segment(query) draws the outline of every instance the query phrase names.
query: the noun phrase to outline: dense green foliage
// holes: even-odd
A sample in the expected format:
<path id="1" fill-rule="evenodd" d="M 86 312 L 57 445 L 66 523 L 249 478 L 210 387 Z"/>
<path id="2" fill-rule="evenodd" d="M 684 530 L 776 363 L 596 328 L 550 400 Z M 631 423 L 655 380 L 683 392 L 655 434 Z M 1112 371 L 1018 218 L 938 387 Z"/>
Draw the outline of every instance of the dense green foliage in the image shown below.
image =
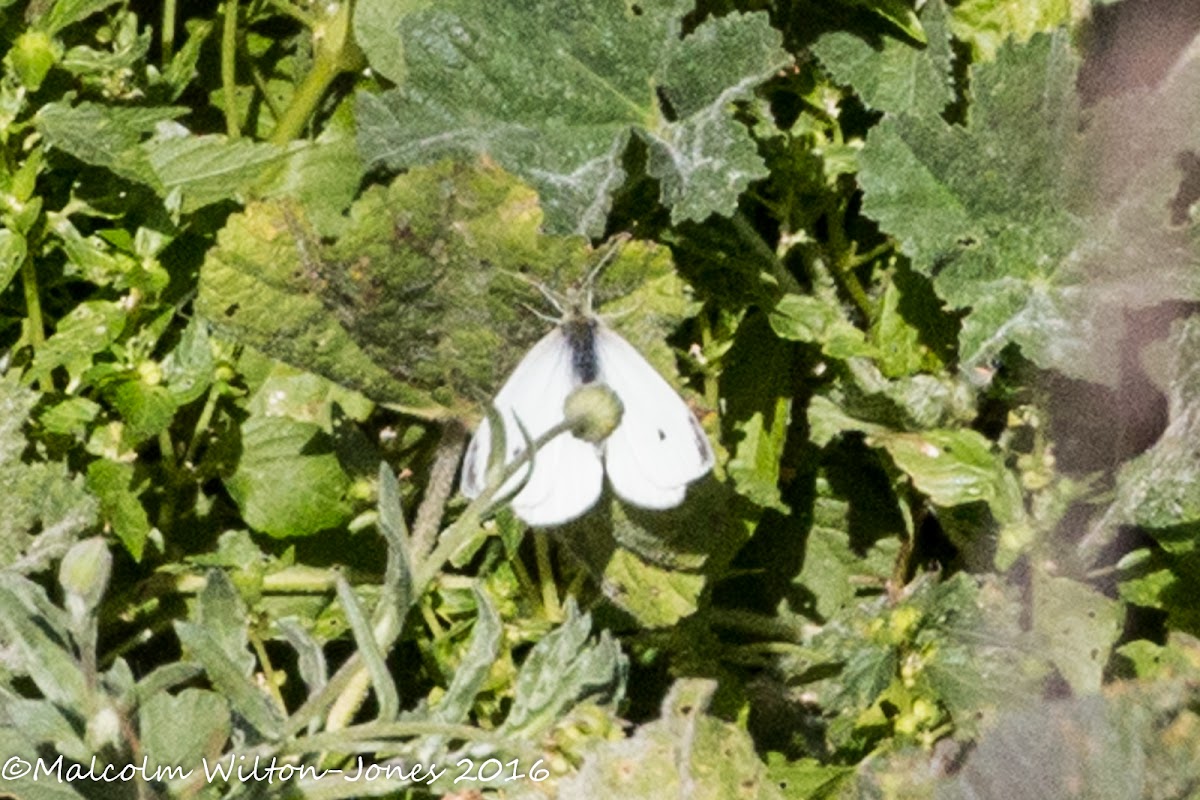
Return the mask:
<path id="1" fill-rule="evenodd" d="M 1200 161 L 1200 47 L 1190 46 L 1134 89 L 1081 90 L 1110 31 L 1093 21 L 1112 4 L 1042 0 L 681 1 L 403 0 L 0 0 L 0 490 L 0 763 L 59 762 L 63 781 L 3 769 L 0 794 L 27 798 L 482 796 L 529 798 L 1193 797 L 1200 782 L 1200 366 Z M 677 509 L 651 513 L 606 496 L 591 514 L 555 529 L 530 531 L 488 492 L 468 503 L 454 489 L 466 434 L 527 348 L 548 330 L 542 292 L 575 286 L 608 256 L 595 288 L 599 310 L 688 398 L 718 451 L 717 467 Z M 310 768 L 310 772 L 211 776 L 212 765 L 256 762 Z M 359 761 L 404 769 L 347 782 Z"/>

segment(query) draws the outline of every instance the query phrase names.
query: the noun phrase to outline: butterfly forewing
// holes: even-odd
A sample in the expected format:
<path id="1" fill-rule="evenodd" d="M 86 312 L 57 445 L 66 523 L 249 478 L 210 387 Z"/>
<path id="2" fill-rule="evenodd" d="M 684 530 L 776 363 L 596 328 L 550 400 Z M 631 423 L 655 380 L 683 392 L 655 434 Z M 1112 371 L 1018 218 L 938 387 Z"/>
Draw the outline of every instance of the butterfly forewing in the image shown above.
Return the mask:
<path id="1" fill-rule="evenodd" d="M 505 425 L 505 463 L 512 463 L 523 451 L 527 443 L 517 424 L 518 419 L 531 439 L 536 439 L 563 420 L 563 407 L 567 396 L 578 384 L 573 371 L 574 351 L 560 327 L 540 339 L 521 361 L 495 398 L 494 405 Z M 564 433 L 544 445 L 535 455 L 533 471 L 510 503 L 518 516 L 529 524 L 539 526 L 559 524 L 580 515 L 594 505 L 602 490 L 603 468 L 596 446 Z M 468 448 L 463 470 L 462 491 L 469 498 L 482 492 L 490 443 L 490 424 L 486 419 L 479 427 Z M 529 472 L 523 469 L 505 484 L 499 496 L 514 491 Z"/>

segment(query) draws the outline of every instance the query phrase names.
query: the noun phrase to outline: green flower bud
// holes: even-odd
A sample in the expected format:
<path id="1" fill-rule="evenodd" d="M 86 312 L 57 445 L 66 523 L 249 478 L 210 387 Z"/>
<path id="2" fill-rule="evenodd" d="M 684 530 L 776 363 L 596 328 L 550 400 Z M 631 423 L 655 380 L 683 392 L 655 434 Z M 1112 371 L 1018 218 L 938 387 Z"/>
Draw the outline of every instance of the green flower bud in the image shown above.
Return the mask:
<path id="1" fill-rule="evenodd" d="M 567 398 L 564 404 L 564 416 L 575 436 L 585 441 L 599 443 L 608 437 L 620 424 L 624 409 L 620 400 L 611 388 L 603 384 L 589 383 L 574 390 Z"/>
<path id="2" fill-rule="evenodd" d="M 80 617 L 96 608 L 104 594 L 111 572 L 112 556 L 102 537 L 95 537 L 75 543 L 68 551 L 62 560 L 59 570 L 59 582 L 64 591 L 67 610 L 75 617 Z"/>

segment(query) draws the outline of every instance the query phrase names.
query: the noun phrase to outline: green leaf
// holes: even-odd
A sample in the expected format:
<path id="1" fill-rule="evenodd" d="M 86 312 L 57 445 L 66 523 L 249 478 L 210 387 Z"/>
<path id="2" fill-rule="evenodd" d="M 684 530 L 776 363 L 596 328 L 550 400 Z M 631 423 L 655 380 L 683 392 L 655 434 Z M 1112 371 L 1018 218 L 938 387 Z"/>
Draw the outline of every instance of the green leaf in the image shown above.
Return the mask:
<path id="1" fill-rule="evenodd" d="M 67 26 L 83 20 L 119 2 L 119 0 L 54 0 L 48 10 L 35 19 L 38 26 L 49 34 L 54 35 Z"/>
<path id="2" fill-rule="evenodd" d="M 450 685 L 430 713 L 432 719 L 448 723 L 458 723 L 465 720 L 499 654 L 503 631 L 500 619 L 486 592 L 477 585 L 473 589 L 476 600 L 478 611 L 469 645 L 456 670 Z"/>
<path id="3" fill-rule="evenodd" d="M 358 94 L 359 144 L 367 162 L 400 169 L 452 155 L 486 154 L 535 185 L 543 201 L 550 230 L 600 234 L 615 189 L 625 180 L 621 157 L 632 134 L 641 137 L 649 151 L 648 172 L 661 182 L 661 198 L 675 221 L 732 213 L 739 193 L 766 172 L 746 129 L 732 117 L 732 106 L 789 61 L 765 14 L 733 14 L 710 18 L 682 37 L 680 18 L 692 9 L 688 2 L 632 7 L 615 0 L 564 9 L 551 1 L 493 3 L 485 8 L 465 0 L 441 3 L 416 9 L 390 0 L 365 0 L 357 11 L 378 20 L 391 10 L 390 37 L 376 32 L 362 41 L 368 59 L 397 74 L 396 53 L 404 53 L 404 83 L 385 94 Z"/>
<path id="4" fill-rule="evenodd" d="M 691 679 L 677 681 L 663 701 L 660 719 L 639 727 L 632 737 L 616 742 L 600 742 L 587 751 L 579 773 L 559 780 L 557 796 L 563 800 L 580 800 L 604 797 L 650 800 L 666 797 L 686 797 L 701 800 L 722 800 L 735 797 L 750 800 L 773 800 L 783 797 L 756 753 L 753 741 L 744 729 L 705 713 L 717 684 L 713 681 Z"/>
<path id="5" fill-rule="evenodd" d="M 51 69 L 61 56 L 61 47 L 56 45 L 50 35 L 42 31 L 24 31 L 8 51 L 7 58 L 22 85 L 30 91 L 36 92 Z"/>
<path id="6" fill-rule="evenodd" d="M 166 431 L 170 426 L 177 409 L 175 397 L 165 386 L 149 384 L 136 375 L 126 379 L 119 379 L 104 386 L 103 396 L 118 412 L 125 424 L 121 442 L 128 448 L 134 448 Z"/>
<path id="7" fill-rule="evenodd" d="M 901 470 L 909 475 L 917 489 L 928 495 L 936 505 L 951 506 L 983 501 L 997 510 L 1000 519 L 1012 519 L 1022 516 L 1017 509 L 1023 501 L 1014 477 L 1005 467 L 1003 460 L 990 441 L 974 430 L 927 430 L 919 434 L 897 433 L 876 434 L 868 440 L 884 447 Z"/>
<path id="8" fill-rule="evenodd" d="M 897 239 L 916 270 L 932 278 L 935 289 L 951 309 L 967 310 L 958 347 L 962 367 L 984 365 L 1010 343 L 1018 344 L 1028 359 L 1069 376 L 1104 383 L 1116 382 L 1124 310 L 1200 296 L 1190 234 L 1172 223 L 1170 207 L 1178 188 L 1179 172 L 1174 159 L 1195 128 L 1195 113 L 1182 97 L 1193 97 L 1200 83 L 1200 72 L 1191 61 L 1150 97 L 1136 96 L 1098 105 L 1084 116 L 1075 93 L 1077 59 L 1065 35 L 1038 36 L 1026 47 L 1005 46 L 994 63 L 977 67 L 970 78 L 974 100 L 966 126 L 953 126 L 931 113 L 889 117 L 872 131 L 860 156 L 864 211 Z M 1134 151 L 1117 158 L 1127 141 L 1140 142 Z M 1146 119 L 1155 119 L 1153 132 L 1139 133 Z"/>
<path id="9" fill-rule="evenodd" d="M 39 130 L 51 146 L 62 149 L 86 163 L 107 168 L 125 178 L 160 188 L 146 155 L 140 145 L 162 124 L 186 114 L 187 109 L 178 107 L 121 107 L 85 102 L 73 107 L 63 103 L 50 103 L 40 109 L 35 119 Z"/>
<path id="10" fill-rule="evenodd" d="M 1040 647 L 1075 693 L 1084 694 L 1099 691 L 1111 649 L 1121 634 L 1124 621 L 1124 610 L 1122 604 L 1105 596 L 1089 586 L 1070 578 L 1045 575 L 1039 570 L 1034 572 L 1033 589 L 1033 628 Z"/>
<path id="11" fill-rule="evenodd" d="M 134 478 L 134 465 L 101 459 L 88 465 L 87 489 L 100 500 L 100 514 L 135 560 L 140 560 L 145 543 L 150 533 L 151 527 L 147 514 L 133 488 Z"/>
<path id="12" fill-rule="evenodd" d="M 572 705 L 589 698 L 601 702 L 618 702 L 623 695 L 628 665 L 619 645 L 605 630 L 597 642 L 588 643 L 592 623 L 590 614 L 580 614 L 572 598 L 566 605 L 566 618 L 561 625 L 536 643 L 527 656 L 517 677 L 514 702 L 500 730 L 506 736 L 535 740 Z"/>
<path id="13" fill-rule="evenodd" d="M 154 177 L 152 185 L 163 197 L 177 191 L 182 195 L 182 211 L 186 213 L 216 202 L 226 201 L 249 189 L 262 178 L 265 169 L 286 160 L 289 151 L 273 145 L 245 140 L 232 140 L 220 135 L 195 136 L 181 130 L 144 143 L 141 148 Z"/>
<path id="14" fill-rule="evenodd" d="M 413 584 L 411 553 L 411 540 L 403 512 L 399 482 L 386 461 L 380 461 L 378 476 L 378 526 L 387 544 L 388 551 L 383 588 L 383 602 L 390 603 L 401 616 L 405 615 L 413 602 Z"/>
<path id="15" fill-rule="evenodd" d="M 648 562 L 634 553 L 618 547 L 613 552 L 604 570 L 604 583 L 606 591 L 620 607 L 634 616 L 643 627 L 649 629 L 670 627 L 696 611 L 700 595 L 705 585 L 704 575 L 673 569 L 665 569 Z"/>
<path id="16" fill-rule="evenodd" d="M 76 661 L 71 640 L 66 631 L 66 622 L 60 610 L 52 606 L 41 588 L 18 575 L 0 573 L 0 630 L 5 648 L 11 648 L 16 659 L 16 673 L 25 675 L 34 683 L 45 698 L 62 707 L 78 709 L 91 707 L 92 692 L 80 666 Z"/>
<path id="17" fill-rule="evenodd" d="M 733 346 L 727 355 L 721 378 L 722 395 L 726 400 L 722 423 L 733 431 L 733 454 L 726 466 L 739 494 L 764 507 L 786 511 L 779 488 L 781 462 L 790 422 L 794 387 L 790 366 L 795 348 L 771 335 L 761 316 L 752 316 L 742 323 Z"/>
<path id="18" fill-rule="evenodd" d="M 786 797 L 805 798 L 805 800 L 824 800 L 843 797 L 842 790 L 853 788 L 855 768 L 844 766 L 823 764 L 815 758 L 804 758 L 790 762 L 779 752 L 770 752 L 767 759 L 767 769 L 770 780 L 780 787 Z"/>
<path id="19" fill-rule="evenodd" d="M 896 527 L 894 508 L 888 509 L 888 497 L 879 497 L 874 485 L 864 485 L 860 474 L 854 476 L 854 484 L 848 487 L 857 494 L 845 499 L 835 496 L 828 480 L 818 479 L 818 494 L 813 506 L 812 523 L 804 543 L 804 563 L 793 582 L 811 596 L 811 606 L 796 609 L 821 620 L 827 620 L 858 598 L 860 587 L 882 586 L 891 578 L 903 531 Z"/>
<path id="20" fill-rule="evenodd" d="M 300 422 L 286 417 L 252 416 L 241 425 L 242 452 L 235 471 L 225 479 L 225 484 L 251 527 L 277 537 L 307 536 L 348 521 L 350 509 L 345 497 L 350 481 L 333 450 L 333 440 L 316 424 Z"/>
<path id="21" fill-rule="evenodd" d="M 186 769 L 189 765 L 200 764 L 203 757 L 213 761 L 220 756 L 231 732 L 232 722 L 228 704 L 218 693 L 195 688 L 187 688 L 176 694 L 158 693 L 149 697 L 138 709 L 138 731 L 141 744 L 149 761 L 150 768 L 179 765 Z"/>
<path id="22" fill-rule="evenodd" d="M 772 328 L 779 337 L 788 340 L 819 344 L 823 352 L 831 357 L 843 359 L 855 356 L 871 356 L 875 354 L 874 349 L 867 343 L 863 332 L 848 321 L 842 311 L 830 302 L 813 296 L 794 294 L 785 294 L 771 311 L 769 317 Z"/>
<path id="23" fill-rule="evenodd" d="M 1038 32 L 1049 32 L 1073 22 L 1078 8 L 1068 0 L 1032 0 L 1020 3 L 1011 3 L 1004 0 L 966 0 L 951 7 L 950 28 L 956 38 L 970 45 L 977 59 L 983 61 L 992 60 L 1002 45 L 1011 40 L 1025 42 Z"/>
<path id="24" fill-rule="evenodd" d="M 102 352 L 118 339 L 125 327 L 128 313 L 118 302 L 94 300 L 80 303 L 58 322 L 56 331 L 36 352 L 33 364 L 27 376 L 28 382 L 47 381 L 54 370 L 63 367 L 67 370 L 70 388 L 77 385 L 82 375 L 91 365 L 95 355 Z"/>
<path id="25" fill-rule="evenodd" d="M 396 686 L 387 667 L 385 656 L 376 640 L 374 631 L 360 602 L 344 576 L 338 574 L 336 585 L 338 601 L 353 633 L 358 653 L 370 677 L 379 709 L 377 719 L 383 723 L 394 720 L 399 710 L 399 698 Z"/>
<path id="26" fill-rule="evenodd" d="M 199 596 L 194 615 L 195 620 L 209 633 L 212 642 L 219 647 L 228 661 L 244 676 L 250 676 L 254 666 L 254 657 L 249 653 L 248 622 L 248 613 L 239 593 L 227 574 L 219 569 L 211 569 L 207 572 L 205 585 Z"/>
<path id="27" fill-rule="evenodd" d="M 260 179 L 266 168 L 288 158 L 288 150 L 273 145 L 212 135 L 197 136 L 172 121 L 188 110 L 176 107 L 117 107 L 85 102 L 73 107 L 62 103 L 50 103 L 39 111 L 36 120 L 38 127 L 49 143 L 90 164 L 107 168 L 124 178 L 147 185 L 164 198 L 178 192 L 181 210 L 190 212 L 209 204 L 229 199 L 231 195 L 249 188 Z"/>
<path id="28" fill-rule="evenodd" d="M 928 45 L 920 47 L 890 38 L 869 42 L 848 32 L 836 31 L 824 34 L 813 46 L 812 51 L 838 83 L 852 86 L 868 106 L 886 112 L 917 112 L 938 113 L 953 100 L 952 79 L 953 54 L 945 4 L 940 0 L 930 0 L 921 8 L 919 25 L 913 26 L 918 34 L 923 27 Z M 909 16 L 916 17 L 906 4 L 898 4 Z"/>
<path id="29" fill-rule="evenodd" d="M 84 796 L 76 791 L 68 781 L 47 780 L 44 775 L 36 782 L 30 773 L 22 777 L 5 780 L 5 791 L 22 800 L 83 800 Z M 32 765 L 41 754 L 35 743 L 30 741 L 24 734 L 10 727 L 0 727 L 0 748 L 13 757 L 21 757 Z"/>
<path id="30" fill-rule="evenodd" d="M 96 521 L 96 502 L 84 489 L 81 480 L 71 477 L 63 464 L 25 460 L 24 452 L 29 443 L 23 432 L 30 411 L 39 398 L 35 393 L 21 386 L 15 370 L 0 378 L 0 485 L 5 486 L 5 508 L 0 517 L 0 565 L 19 572 L 44 569 L 52 558 L 62 555 L 81 532 Z"/>
<path id="31" fill-rule="evenodd" d="M 46 700 L 33 700 L 24 698 L 0 688 L 0 708 L 9 726 L 20 732 L 31 745 L 50 744 L 55 751 L 77 761 L 87 761 L 91 754 L 77 728 L 77 723 L 72 721 L 66 709 Z"/>
<path id="32" fill-rule="evenodd" d="M 5 228 L 0 230 L 0 291 L 4 290 L 11 282 L 23 264 L 27 253 L 27 243 L 25 237 L 18 232 Z"/>
<path id="33" fill-rule="evenodd" d="M 45 410 L 37 420 L 46 433 L 71 436 L 84 441 L 89 426 L 97 417 L 102 410 L 99 404 L 85 397 L 69 397 Z"/>
<path id="34" fill-rule="evenodd" d="M 283 717 L 272 700 L 242 672 L 222 649 L 209 630 L 199 625 L 177 620 L 174 624 L 176 633 L 187 655 L 202 665 L 215 690 L 228 702 L 231 710 L 245 720 L 261 736 L 270 739 L 278 736 L 283 724 Z"/>
<path id="35" fill-rule="evenodd" d="M 447 163 L 413 170 L 388 186 L 369 189 L 352 207 L 338 240 L 327 243 L 310 231 L 303 211 L 283 202 L 251 205 L 244 214 L 232 216 L 201 271 L 198 308 L 214 326 L 278 358 L 363 392 L 373 399 L 440 414 L 466 397 L 473 402 L 495 391 L 522 355 L 548 328 L 534 312 L 549 305 L 533 283 L 562 291 L 587 275 L 598 256 L 579 237 L 547 237 L 539 232 L 541 217 L 531 190 L 494 167 L 469 168 Z M 692 307 L 665 248 L 630 242 L 612 259 L 595 290 L 603 312 L 621 310 L 603 302 L 622 299 L 621 308 L 637 308 L 638 314 L 618 328 L 660 368 L 675 357 L 663 340 Z"/>
<path id="36" fill-rule="evenodd" d="M 183 406 L 201 397 L 211 385 L 216 364 L 207 324 L 201 317 L 193 317 L 183 331 L 177 344 L 161 363 L 163 377 L 175 404 Z"/>
<path id="37" fill-rule="evenodd" d="M 294 145 L 288 152 L 286 158 L 266 169 L 257 186 L 258 194 L 265 198 L 289 199 L 300 204 L 304 208 L 315 231 L 323 237 L 338 234 L 346 223 L 344 212 L 358 194 L 363 180 L 364 168 L 357 146 L 351 103 L 347 100 L 315 141 Z"/>

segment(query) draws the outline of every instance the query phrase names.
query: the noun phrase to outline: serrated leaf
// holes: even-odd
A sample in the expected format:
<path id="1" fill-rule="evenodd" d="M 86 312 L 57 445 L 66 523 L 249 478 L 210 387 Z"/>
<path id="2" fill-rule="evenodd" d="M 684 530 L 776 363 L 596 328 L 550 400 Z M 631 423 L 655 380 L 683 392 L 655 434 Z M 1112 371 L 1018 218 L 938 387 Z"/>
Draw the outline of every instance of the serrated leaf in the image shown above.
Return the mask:
<path id="1" fill-rule="evenodd" d="M 572 598 L 566 605 L 566 617 L 562 624 L 535 644 L 522 665 L 517 677 L 513 704 L 500 730 L 506 736 L 535 739 L 571 705 L 588 698 L 601 702 L 617 702 L 623 695 L 628 662 L 616 641 L 605 630 L 595 643 L 588 642 L 591 626 L 591 614 L 580 614 Z"/>
<path id="2" fill-rule="evenodd" d="M 922 47 L 890 38 L 869 42 L 848 32 L 838 31 L 825 34 L 813 45 L 813 52 L 838 83 L 852 85 L 868 106 L 887 112 L 917 112 L 938 113 L 953 99 L 952 82 L 953 54 L 945 4 L 940 0 L 931 0 L 922 6 L 916 31 L 924 29 L 927 45 Z M 916 22 L 917 17 L 906 5 L 904 9 Z"/>
<path id="3" fill-rule="evenodd" d="M 550 230 L 600 234 L 613 192 L 625 179 L 621 158 L 631 135 L 642 137 L 649 151 L 648 171 L 661 181 L 662 198 L 676 221 L 732 213 L 738 194 L 766 171 L 746 130 L 730 115 L 732 103 L 748 98 L 755 87 L 789 61 L 765 14 L 735 14 L 709 19 L 681 37 L 680 18 L 692 9 L 690 3 L 629 7 L 617 0 L 565 8 L 550 1 L 492 3 L 486 9 L 464 0 L 419 8 L 392 0 L 369 0 L 359 5 L 359 13 L 382 19 L 386 7 L 399 22 L 392 38 L 375 33 L 362 42 L 368 58 L 397 73 L 396 52 L 404 53 L 404 83 L 380 95 L 359 93 L 360 148 L 368 162 L 400 169 L 451 155 L 486 154 L 533 184 L 541 195 Z"/>
<path id="4" fill-rule="evenodd" d="M 133 490 L 134 469 L 131 464 L 117 462 L 107 459 L 99 459 L 88 466 L 87 489 L 100 500 L 100 514 L 135 560 L 140 560 L 145 543 L 150 533 L 151 527 L 148 516 L 138 497 L 138 493 Z"/>
<path id="5" fill-rule="evenodd" d="M 131 449 L 164 432 L 170 427 L 177 409 L 176 399 L 165 386 L 148 384 L 135 375 L 127 379 L 119 379 L 106 385 L 103 390 L 104 398 L 117 410 L 125 424 L 122 434 L 122 444 Z"/>
<path id="6" fill-rule="evenodd" d="M 350 508 L 344 495 L 351 482 L 334 452 L 332 439 L 316 424 L 300 422 L 286 417 L 252 416 L 241 425 L 242 452 L 235 471 L 225 479 L 225 484 L 251 527 L 277 537 L 306 536 L 341 524 L 349 519 Z"/>
<path id="7" fill-rule="evenodd" d="M 959 344 L 960 362 L 968 368 L 984 364 L 1013 342 L 1038 366 L 1056 369 L 1069 376 L 1103 383 L 1117 380 L 1123 310 L 1200 296 L 1189 232 L 1172 226 L 1170 206 L 1180 177 L 1174 156 L 1194 128 L 1194 111 L 1180 97 L 1193 97 L 1200 70 L 1183 68 L 1152 97 L 1134 97 L 1099 105 L 1084 117 L 1074 90 L 1078 60 L 1065 35 L 1037 36 L 1028 46 L 1005 46 L 994 63 L 977 67 L 972 74 L 973 104 L 965 127 L 950 126 L 938 116 L 905 114 L 888 118 L 873 130 L 860 157 L 865 213 L 898 239 L 918 272 L 931 276 L 936 290 L 953 309 L 967 309 Z M 1136 133 L 1146 118 L 1156 120 L 1153 136 Z M 1131 139 L 1140 143 L 1128 156 L 1114 156 Z"/>
<path id="8" fill-rule="evenodd" d="M 185 213 L 225 199 L 257 182 L 267 167 L 288 158 L 288 149 L 268 144 L 213 135 L 196 136 L 171 121 L 186 113 L 187 109 L 172 107 L 129 108 L 86 102 L 73 107 L 62 103 L 51 103 L 39 110 L 36 120 L 38 127 L 50 145 L 62 149 L 86 163 L 107 168 L 126 179 L 147 185 L 163 198 L 176 191 L 180 196 L 180 207 Z"/>
<path id="9" fill-rule="evenodd" d="M 898 535 L 883 537 L 898 521 L 888 519 L 888 498 L 878 496 L 874 485 L 862 486 L 862 475 L 855 475 L 856 485 L 847 487 L 857 495 L 845 499 L 833 496 L 828 480 L 818 480 L 818 495 L 813 505 L 811 527 L 805 540 L 803 566 L 793 580 L 811 599 L 810 603 L 796 609 L 822 621 L 830 618 L 857 598 L 860 586 L 883 586 L 891 576 L 901 539 Z M 903 529 L 893 528 L 893 533 L 901 534 Z"/>
<path id="10" fill-rule="evenodd" d="M 266 168 L 288 159 L 288 150 L 274 145 L 246 140 L 231 140 L 224 136 L 212 135 L 198 136 L 185 134 L 160 137 L 140 146 L 156 180 L 151 185 L 164 196 L 178 190 L 182 196 L 181 209 L 185 214 L 210 204 L 234 198 L 260 180 Z"/>
<path id="11" fill-rule="evenodd" d="M 35 353 L 34 363 L 26 378 L 31 382 L 47 380 L 52 372 L 60 366 L 66 369 L 71 386 L 77 384 L 85 370 L 91 366 L 94 356 L 103 351 L 116 340 L 124 329 L 129 313 L 116 302 L 96 300 L 80 303 L 58 322 L 57 330 Z"/>

